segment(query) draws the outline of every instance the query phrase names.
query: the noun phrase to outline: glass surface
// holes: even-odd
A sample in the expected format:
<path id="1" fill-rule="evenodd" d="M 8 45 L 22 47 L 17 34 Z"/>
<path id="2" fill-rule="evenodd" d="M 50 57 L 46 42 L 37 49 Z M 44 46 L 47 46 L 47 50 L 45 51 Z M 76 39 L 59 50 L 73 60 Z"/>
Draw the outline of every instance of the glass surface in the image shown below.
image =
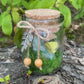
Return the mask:
<path id="1" fill-rule="evenodd" d="M 38 39 L 36 35 L 35 34 L 32 42 L 32 45 L 29 49 L 29 59 L 30 57 L 32 61 L 30 66 L 29 66 L 32 71 L 38 72 L 42 74 L 46 74 L 50 73 L 54 70 L 58 69 L 61 65 L 62 61 L 63 49 L 63 38 L 64 36 L 63 29 L 60 24 L 61 24 L 60 18 L 51 20 L 37 20 L 26 18 L 26 21 L 30 22 L 35 28 L 42 28 L 46 29 L 50 32 L 51 32 L 48 40 L 46 41 L 45 41 L 41 39 L 40 40 L 40 47 L 41 45 L 40 50 L 40 58 L 43 62 L 42 69 L 41 71 L 40 69 L 36 67 L 34 63 L 37 58 L 38 44 Z M 46 37 L 46 33 L 41 31 L 40 30 L 40 34 L 44 37 Z M 23 52 L 24 58 L 27 57 L 27 50 L 26 50 Z M 60 25 L 59 27 L 57 26 Z"/>

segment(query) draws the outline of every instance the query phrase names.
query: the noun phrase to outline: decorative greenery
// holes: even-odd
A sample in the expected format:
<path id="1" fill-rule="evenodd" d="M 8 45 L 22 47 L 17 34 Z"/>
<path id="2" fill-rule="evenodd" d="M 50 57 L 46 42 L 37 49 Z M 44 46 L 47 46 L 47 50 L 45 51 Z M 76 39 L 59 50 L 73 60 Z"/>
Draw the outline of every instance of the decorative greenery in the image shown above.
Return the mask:
<path id="1" fill-rule="evenodd" d="M 19 48 L 23 47 L 21 45 L 22 39 L 22 35 L 24 31 L 22 30 L 24 29 L 20 29 L 18 30 L 17 30 L 16 34 L 15 32 L 14 41 L 15 45 Z"/>
<path id="2" fill-rule="evenodd" d="M 8 75 L 6 76 L 4 77 L 6 78 L 0 78 L 0 82 L 5 82 L 5 84 L 9 84 L 10 80 L 10 76 Z"/>
<path id="3" fill-rule="evenodd" d="M 19 11 L 23 13 L 24 12 L 21 8 L 21 1 L 23 0 L 17 0 L 19 1 L 15 0 L 0 0 L 2 8 L 1 6 L 1 10 L 0 21 L 0 26 L 2 26 L 2 31 L 5 32 L 3 33 L 7 35 L 11 35 L 11 34 L 13 30 L 13 25 L 16 25 L 19 20 L 20 20 L 20 15 Z M 6 9 L 5 10 L 5 8 L 6 8 Z"/>
<path id="4" fill-rule="evenodd" d="M 78 19 L 82 17 L 84 14 L 84 5 L 83 0 L 57 0 L 56 3 L 56 7 L 58 7 L 58 8 L 63 15 L 64 17 L 64 27 L 67 28 L 70 26 L 71 22 L 71 13 L 70 9 L 66 6 L 64 5 L 66 1 L 70 1 L 68 2 L 77 10 L 79 10 L 77 12 L 81 10 L 81 12 L 74 17 L 74 19 Z"/>
<path id="5" fill-rule="evenodd" d="M 28 70 L 27 75 L 31 75 L 32 73 L 32 71 L 30 70 Z"/>
<path id="6" fill-rule="evenodd" d="M 10 14 L 9 14 L 5 16 L 2 21 L 2 29 L 5 34 L 10 35 L 12 31 L 12 25 L 11 18 Z"/>
<path id="7" fill-rule="evenodd" d="M 69 1 L 76 10 L 78 10 L 76 16 L 75 15 L 74 19 L 78 19 L 82 17 L 83 17 L 84 13 L 84 0 L 69 0 Z"/>
<path id="8" fill-rule="evenodd" d="M 27 0 L 29 1 L 25 0 L 17 0 L 19 1 L 15 0 L 0 0 L 2 8 L 1 6 L 1 10 L 0 21 L 0 26 L 2 26 L 2 28 L 3 32 L 7 35 L 11 35 L 11 34 L 13 30 L 13 25 L 16 25 L 19 20 L 22 20 L 20 19 L 20 15 L 21 11 L 23 14 L 24 12 L 22 8 L 29 9 L 45 8 L 52 9 L 56 9 L 56 11 L 58 7 L 58 9 L 61 13 L 62 15 L 63 13 L 64 18 L 64 22 L 63 26 L 66 28 L 68 28 L 70 26 L 71 22 L 71 12 L 69 8 L 65 5 L 66 1 L 68 1 L 77 11 L 81 11 L 79 12 L 78 12 L 74 18 L 74 19 L 78 19 L 82 17 L 84 14 L 84 5 L 83 0 Z M 5 9 L 6 7 L 6 11 Z"/>
<path id="9" fill-rule="evenodd" d="M 30 43 L 31 45 L 33 38 L 33 36 L 30 29 L 29 32 L 25 31 L 22 38 L 23 40 L 21 44 L 22 46 L 21 51 L 23 52 L 26 48 L 27 50 L 28 45 L 30 48 Z"/>

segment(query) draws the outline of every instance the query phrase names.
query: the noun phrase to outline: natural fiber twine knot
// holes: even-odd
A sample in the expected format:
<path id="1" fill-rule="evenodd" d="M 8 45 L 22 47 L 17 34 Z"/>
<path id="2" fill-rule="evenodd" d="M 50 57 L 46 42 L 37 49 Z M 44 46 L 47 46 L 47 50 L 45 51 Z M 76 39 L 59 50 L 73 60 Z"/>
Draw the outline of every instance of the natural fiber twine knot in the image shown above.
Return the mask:
<path id="1" fill-rule="evenodd" d="M 37 28 L 36 28 L 31 24 L 27 21 L 20 21 L 19 23 L 18 21 L 17 27 L 22 28 L 26 28 L 32 30 L 33 33 L 34 31 L 38 38 L 38 52 L 37 50 L 38 55 L 38 59 L 39 59 L 40 53 L 40 38 L 43 40 L 48 40 L 49 36 L 49 31 L 47 29 Z M 38 32 L 38 29 L 40 31 L 44 31 L 47 35 L 45 38 L 41 36 Z M 28 58 L 29 56 L 29 46 L 28 48 Z M 23 25 L 24 26 L 21 25 L 22 23 Z"/>
<path id="2" fill-rule="evenodd" d="M 36 35 L 43 40 L 47 41 L 49 37 L 49 31 L 46 29 L 40 28 L 36 28 L 31 24 L 27 21 L 20 21 L 19 23 L 18 21 L 17 27 L 22 28 L 26 28 L 32 30 L 33 33 L 34 31 Z M 38 32 L 39 31 L 43 31 L 48 35 L 46 37 L 42 37 Z M 22 24 L 24 25 L 21 25 Z"/>

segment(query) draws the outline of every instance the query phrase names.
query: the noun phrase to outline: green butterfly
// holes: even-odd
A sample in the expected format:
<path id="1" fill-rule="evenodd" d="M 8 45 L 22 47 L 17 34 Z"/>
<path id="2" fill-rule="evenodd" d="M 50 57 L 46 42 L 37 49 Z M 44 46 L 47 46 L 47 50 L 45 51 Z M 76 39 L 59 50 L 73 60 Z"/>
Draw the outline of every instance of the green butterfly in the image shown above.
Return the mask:
<path id="1" fill-rule="evenodd" d="M 53 54 L 54 53 L 56 52 L 59 46 L 58 42 L 48 42 L 46 43 L 45 44 L 45 45 L 49 52 Z"/>

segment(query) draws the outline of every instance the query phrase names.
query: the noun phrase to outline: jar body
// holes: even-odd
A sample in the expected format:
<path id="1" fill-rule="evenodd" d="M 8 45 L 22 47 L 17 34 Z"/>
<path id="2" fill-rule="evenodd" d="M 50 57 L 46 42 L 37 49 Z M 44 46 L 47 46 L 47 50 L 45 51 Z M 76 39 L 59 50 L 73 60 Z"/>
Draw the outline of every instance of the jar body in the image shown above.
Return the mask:
<path id="1" fill-rule="evenodd" d="M 35 34 L 32 42 L 32 45 L 29 49 L 29 59 L 30 57 L 32 61 L 30 67 L 29 65 L 30 69 L 30 70 L 43 74 L 48 74 L 52 72 L 54 70 L 58 69 L 61 65 L 62 61 L 63 49 L 63 36 L 64 36 L 63 32 L 63 28 L 61 27 L 61 22 L 60 24 L 59 19 L 47 20 L 35 20 L 27 18 L 26 21 L 30 22 L 34 27 L 38 29 L 38 28 L 43 29 L 45 29 L 49 31 L 50 33 L 49 32 L 49 37 L 46 41 L 42 39 L 40 39 L 40 58 L 43 62 L 42 69 L 41 71 L 40 69 L 36 67 L 34 63 L 37 58 L 38 54 L 37 56 L 38 46 L 39 46 L 38 43 L 38 39 L 36 35 Z M 24 53 L 24 58 L 27 57 L 27 50 L 24 50 L 23 55 Z M 45 32 L 41 32 L 39 33 L 43 35 L 43 36 L 44 38 L 46 33 Z M 60 26 L 58 26 L 59 24 Z"/>

